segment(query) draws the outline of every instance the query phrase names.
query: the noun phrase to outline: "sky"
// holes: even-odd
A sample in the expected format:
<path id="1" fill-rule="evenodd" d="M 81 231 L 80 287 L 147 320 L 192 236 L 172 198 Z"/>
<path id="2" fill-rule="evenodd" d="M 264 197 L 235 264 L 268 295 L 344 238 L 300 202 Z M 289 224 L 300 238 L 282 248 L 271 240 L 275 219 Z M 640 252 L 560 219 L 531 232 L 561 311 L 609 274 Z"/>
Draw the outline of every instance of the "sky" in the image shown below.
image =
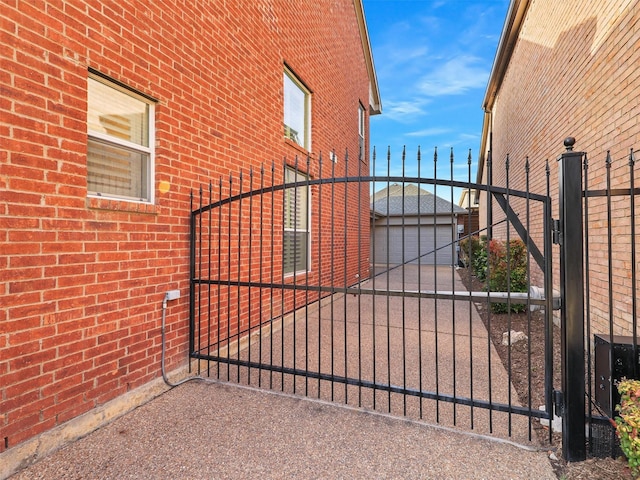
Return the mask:
<path id="1" fill-rule="evenodd" d="M 482 105 L 487 84 L 510 0 L 363 0 L 364 7 L 382 103 L 382 114 L 370 117 L 370 145 L 376 147 L 376 174 L 386 174 L 386 148 L 391 147 L 391 175 L 400 175 L 402 171 L 401 152 L 406 146 L 407 157 L 405 175 L 415 175 L 416 153 L 419 145 L 422 157 L 433 158 L 434 147 L 438 147 L 438 177 L 450 178 L 450 148 L 454 149 L 454 179 L 467 180 L 468 173 L 467 160 L 470 148 L 472 157 L 472 181 L 475 181 L 477 159 L 479 153 L 483 116 Z M 433 164 L 426 166 L 423 160 L 421 174 L 433 178 Z"/>

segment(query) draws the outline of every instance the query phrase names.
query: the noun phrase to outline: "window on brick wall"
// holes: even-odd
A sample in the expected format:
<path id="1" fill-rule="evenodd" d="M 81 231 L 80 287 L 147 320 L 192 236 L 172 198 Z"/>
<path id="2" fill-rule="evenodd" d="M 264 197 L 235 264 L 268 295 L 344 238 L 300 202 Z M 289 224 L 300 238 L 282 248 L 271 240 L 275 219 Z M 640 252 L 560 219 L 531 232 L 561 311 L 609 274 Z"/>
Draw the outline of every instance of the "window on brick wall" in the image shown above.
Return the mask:
<path id="1" fill-rule="evenodd" d="M 363 161 L 365 160 L 365 110 L 361 103 L 359 104 L 358 111 L 358 123 L 359 145 L 359 149 L 358 158 Z"/>
<path id="2" fill-rule="evenodd" d="M 285 68 L 284 75 L 284 136 L 306 149 L 310 151 L 310 92 L 296 76 L 289 70 Z"/>
<path id="3" fill-rule="evenodd" d="M 307 181 L 308 177 L 292 168 L 285 168 L 285 183 L 301 182 L 300 186 L 285 189 L 284 210 L 283 257 L 284 275 L 291 275 L 295 273 L 303 273 L 309 270 L 310 239 L 311 240 L 309 219 L 310 213 L 310 190 Z"/>
<path id="4" fill-rule="evenodd" d="M 154 102 L 146 97 L 115 82 L 110 81 L 91 72 L 88 79 L 88 119 L 87 189 L 89 195 L 102 196 L 147 202 L 153 202 L 153 175 L 154 167 L 153 148 Z"/>

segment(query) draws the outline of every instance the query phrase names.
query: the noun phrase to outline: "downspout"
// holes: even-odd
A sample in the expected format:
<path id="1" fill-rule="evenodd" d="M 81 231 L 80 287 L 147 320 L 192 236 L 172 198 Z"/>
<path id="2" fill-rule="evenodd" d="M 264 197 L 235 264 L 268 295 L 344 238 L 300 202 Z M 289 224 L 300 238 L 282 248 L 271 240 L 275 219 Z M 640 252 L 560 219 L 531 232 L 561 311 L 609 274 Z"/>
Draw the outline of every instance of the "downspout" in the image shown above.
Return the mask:
<path id="1" fill-rule="evenodd" d="M 483 130 L 481 140 L 476 179 L 476 183 L 480 185 L 484 184 L 483 179 L 483 173 L 486 167 L 487 159 L 486 157 L 491 155 L 493 148 L 492 140 L 493 138 L 493 117 L 492 112 L 485 104 L 484 112 Z M 491 239 L 491 230 L 492 216 L 490 210 L 490 195 L 487 191 L 487 211 L 488 215 L 487 220 L 487 234 Z M 479 206 L 482 190 L 476 188 L 475 193 L 474 204 Z M 487 172 L 487 176 L 486 185 L 491 185 L 492 179 L 491 169 L 489 168 Z M 471 200 L 469 197 L 469 208 L 471 205 Z"/>
<path id="2" fill-rule="evenodd" d="M 476 183 L 481 184 L 482 182 L 482 174 L 485 164 L 485 157 L 487 150 L 487 139 L 489 144 L 489 150 L 492 150 L 492 122 L 493 118 L 491 109 L 487 105 L 483 106 L 484 112 L 483 127 L 480 146 L 478 166 L 477 170 Z"/>
<path id="3" fill-rule="evenodd" d="M 505 76 L 519 36 L 520 30 L 524 22 L 526 13 L 532 0 L 511 0 L 492 67 L 482 106 L 484 113 L 483 129 L 477 169 L 476 183 L 482 184 L 483 171 L 486 167 L 485 163 L 489 160 L 493 152 L 492 136 L 493 132 L 493 111 L 497 95 Z M 490 212 L 491 198 L 487 198 L 488 213 L 488 229 L 492 220 Z M 492 176 L 490 165 L 487 172 L 487 185 L 491 186 Z M 480 191 L 476 191 L 476 202 L 479 202 Z M 491 236 L 491 231 L 486 232 Z"/>
<path id="4" fill-rule="evenodd" d="M 491 112 L 489 112 L 489 123 L 490 121 L 489 134 L 488 165 L 487 174 L 487 185 L 491 188 L 493 180 L 493 176 L 492 172 L 493 170 L 492 157 L 493 147 L 492 142 L 493 134 L 492 121 L 493 117 Z M 492 240 L 493 236 L 493 226 L 492 203 L 492 196 L 488 190 L 487 201 L 487 238 Z"/>

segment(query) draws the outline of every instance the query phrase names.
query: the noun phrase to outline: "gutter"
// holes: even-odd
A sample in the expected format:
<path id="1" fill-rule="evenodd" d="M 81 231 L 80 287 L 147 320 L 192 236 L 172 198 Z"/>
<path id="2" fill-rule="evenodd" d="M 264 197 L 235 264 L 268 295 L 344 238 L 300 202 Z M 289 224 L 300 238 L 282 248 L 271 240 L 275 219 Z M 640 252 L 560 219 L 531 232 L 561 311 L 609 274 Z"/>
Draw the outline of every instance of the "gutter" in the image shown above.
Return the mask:
<path id="1" fill-rule="evenodd" d="M 499 90 L 506 74 L 527 11 L 531 0 L 511 0 L 492 67 L 482 106 L 485 113 L 484 117 L 476 182 L 481 184 L 488 142 L 491 149 L 490 136 L 492 132 L 492 110 Z"/>

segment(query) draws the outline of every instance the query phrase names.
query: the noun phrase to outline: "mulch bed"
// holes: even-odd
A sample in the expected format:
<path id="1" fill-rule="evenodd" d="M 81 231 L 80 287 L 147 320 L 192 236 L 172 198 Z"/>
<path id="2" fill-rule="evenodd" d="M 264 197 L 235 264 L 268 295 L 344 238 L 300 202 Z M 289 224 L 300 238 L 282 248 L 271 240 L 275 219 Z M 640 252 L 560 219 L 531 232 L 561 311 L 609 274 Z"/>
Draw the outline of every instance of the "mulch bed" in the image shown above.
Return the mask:
<path id="1" fill-rule="evenodd" d="M 529 405 L 529 394 L 531 398 L 531 406 L 536 409 L 545 403 L 544 394 L 545 364 L 545 340 L 544 315 L 540 310 L 528 313 L 495 314 L 489 311 L 486 304 L 476 303 L 476 308 L 488 331 L 495 347 L 506 369 L 511 372 L 511 381 L 518 394 L 520 405 Z M 592 479 L 613 480 L 629 480 L 633 479 L 625 459 L 599 458 L 591 458 L 586 461 L 567 464 L 561 459 L 561 434 L 553 433 L 549 451 L 557 460 L 550 460 L 559 478 L 570 480 Z M 553 330 L 553 386 L 558 389 L 561 384 L 561 338 L 560 329 L 554 325 Z M 473 291 L 482 291 L 485 285 L 471 274 L 469 269 L 461 268 L 459 274 L 466 288 Z M 503 333 L 510 330 L 522 331 L 530 338 L 529 342 L 517 342 L 510 348 L 502 344 Z M 549 445 L 549 429 L 535 422 L 534 430 L 543 445 Z"/>

